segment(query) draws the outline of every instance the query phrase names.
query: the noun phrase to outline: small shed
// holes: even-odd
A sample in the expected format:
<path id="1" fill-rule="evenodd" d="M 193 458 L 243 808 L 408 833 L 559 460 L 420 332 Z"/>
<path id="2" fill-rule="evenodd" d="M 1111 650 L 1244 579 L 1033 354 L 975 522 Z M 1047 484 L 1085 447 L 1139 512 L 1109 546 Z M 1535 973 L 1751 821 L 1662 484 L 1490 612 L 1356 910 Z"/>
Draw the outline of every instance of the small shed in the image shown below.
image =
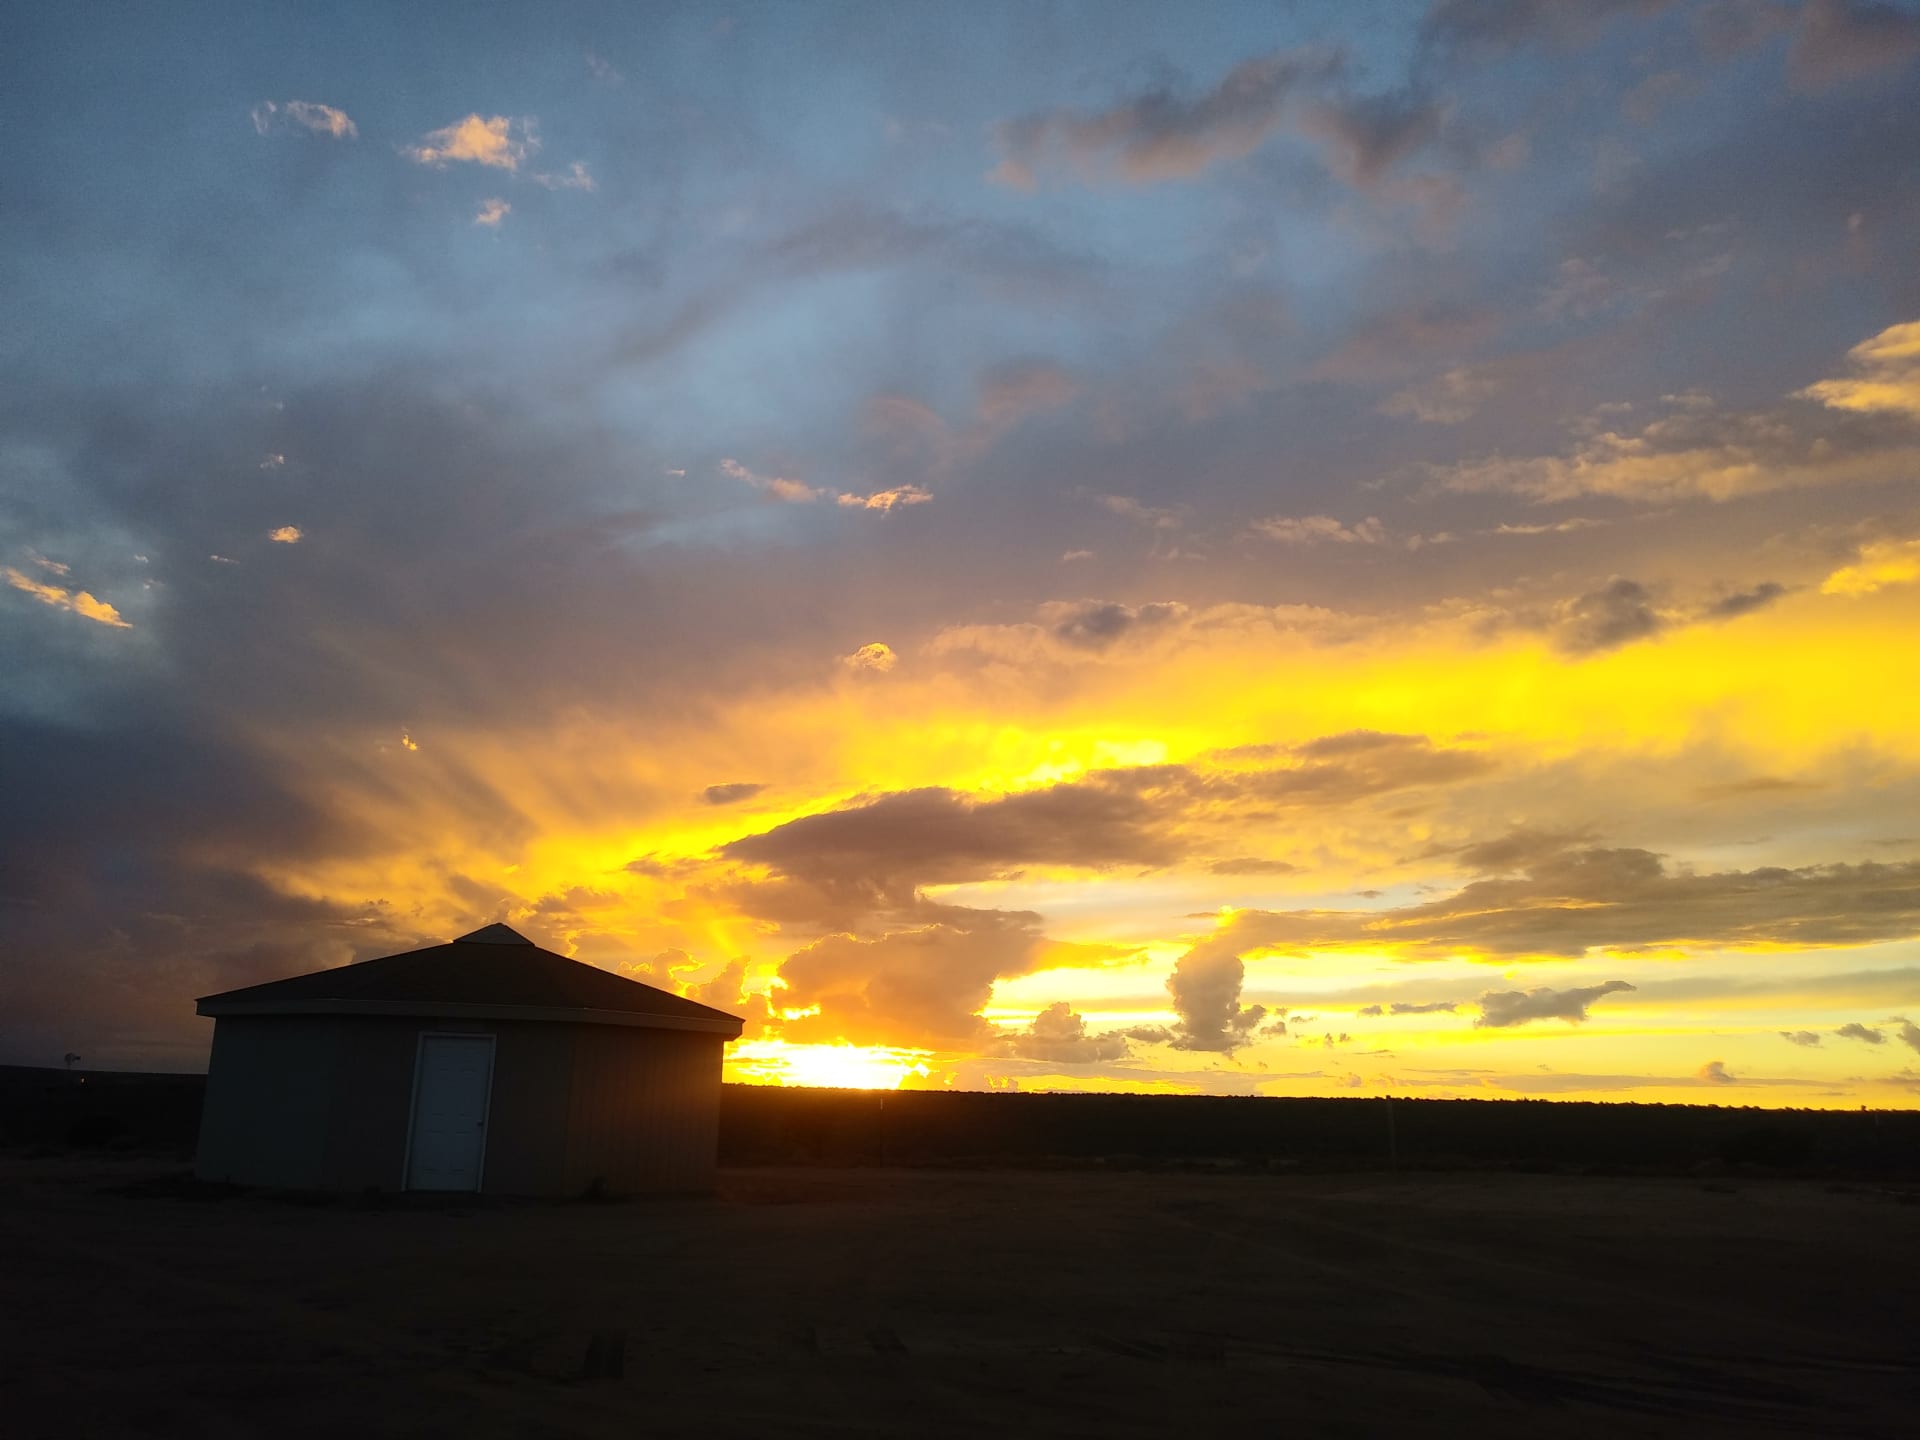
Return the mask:
<path id="1" fill-rule="evenodd" d="M 724 1045 L 742 1033 L 740 1018 L 537 947 L 506 925 L 493 924 L 445 944 L 199 998 L 196 1011 L 216 1021 L 195 1168 L 201 1179 L 310 1190 L 417 1190 L 541 1196 L 705 1191 L 713 1185 Z"/>

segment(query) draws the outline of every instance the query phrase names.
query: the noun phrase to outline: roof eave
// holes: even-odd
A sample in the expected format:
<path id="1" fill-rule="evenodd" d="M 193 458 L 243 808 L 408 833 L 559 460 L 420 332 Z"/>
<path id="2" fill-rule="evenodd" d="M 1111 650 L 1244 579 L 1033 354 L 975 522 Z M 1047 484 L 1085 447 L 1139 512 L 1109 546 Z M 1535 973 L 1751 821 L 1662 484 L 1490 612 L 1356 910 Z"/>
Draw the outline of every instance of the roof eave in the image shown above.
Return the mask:
<path id="1" fill-rule="evenodd" d="M 712 1018 L 583 1008 L 424 1001 L 364 1000 L 321 998 L 298 1000 L 227 1000 L 217 995 L 196 1000 L 196 1014 L 206 1017 L 332 1015 L 386 1017 L 530 1021 L 676 1030 L 719 1035 L 729 1040 L 740 1038 L 745 1021 L 715 1012 Z"/>

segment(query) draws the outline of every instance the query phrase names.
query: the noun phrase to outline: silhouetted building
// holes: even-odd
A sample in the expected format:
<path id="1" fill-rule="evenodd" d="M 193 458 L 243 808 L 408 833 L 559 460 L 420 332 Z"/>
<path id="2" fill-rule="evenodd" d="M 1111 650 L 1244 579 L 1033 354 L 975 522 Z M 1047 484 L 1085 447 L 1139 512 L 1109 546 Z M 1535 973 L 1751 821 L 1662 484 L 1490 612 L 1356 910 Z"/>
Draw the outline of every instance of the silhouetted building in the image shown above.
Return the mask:
<path id="1" fill-rule="evenodd" d="M 714 1173 L 723 1048 L 743 1030 L 734 1016 L 539 948 L 505 925 L 495 923 L 450 943 L 200 998 L 196 1011 L 216 1020 L 196 1164 L 201 1179 L 301 1189 L 460 1191 L 545 1196 L 706 1190 Z"/>

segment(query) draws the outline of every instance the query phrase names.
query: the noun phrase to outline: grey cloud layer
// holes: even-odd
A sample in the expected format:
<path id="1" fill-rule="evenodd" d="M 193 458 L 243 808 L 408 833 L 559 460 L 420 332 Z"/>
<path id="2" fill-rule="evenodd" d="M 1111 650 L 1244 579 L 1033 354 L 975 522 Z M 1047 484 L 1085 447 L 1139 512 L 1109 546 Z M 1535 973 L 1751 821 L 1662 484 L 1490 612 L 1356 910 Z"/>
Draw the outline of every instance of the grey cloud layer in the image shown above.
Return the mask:
<path id="1" fill-rule="evenodd" d="M 1579 956 L 1596 949 L 1635 950 L 1682 943 L 1701 946 L 1798 945 L 1812 948 L 1866 944 L 1920 936 L 1920 864 L 1846 864 L 1698 874 L 1668 865 L 1660 856 L 1642 849 L 1553 846 L 1524 862 L 1523 873 L 1476 879 L 1442 899 L 1377 911 L 1238 911 L 1198 948 L 1211 952 L 1288 952 L 1377 943 L 1435 956 L 1458 950 L 1515 956 Z"/>

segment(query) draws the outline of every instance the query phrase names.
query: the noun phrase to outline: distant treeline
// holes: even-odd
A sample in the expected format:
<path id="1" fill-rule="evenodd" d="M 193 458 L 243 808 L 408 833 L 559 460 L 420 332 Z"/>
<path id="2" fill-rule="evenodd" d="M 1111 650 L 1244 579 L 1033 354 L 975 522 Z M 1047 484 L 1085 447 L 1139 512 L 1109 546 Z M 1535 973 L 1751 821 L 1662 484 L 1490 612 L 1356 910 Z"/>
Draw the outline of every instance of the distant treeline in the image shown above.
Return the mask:
<path id="1" fill-rule="evenodd" d="M 1339 1169 L 1531 1169 L 1617 1173 L 1753 1172 L 1920 1180 L 1920 1111 L 1825 1111 L 1526 1100 L 1334 1099 L 790 1089 L 727 1085 L 721 1098 L 720 1159 L 727 1165 L 1067 1166 L 1152 1169 L 1189 1168 L 1263 1172 Z M 204 1076 L 0 1068 L 0 1144 L 61 1149 L 101 1147 L 191 1153 L 197 1129 Z"/>
<path id="2" fill-rule="evenodd" d="M 1261 1170 L 1383 1168 L 1503 1168 L 1665 1173 L 1719 1169 L 1920 1179 L 1920 1111 L 1826 1111 L 1559 1101 L 1237 1097 L 912 1091 L 872 1092 L 727 1086 L 722 1103 L 722 1164 L 1046 1165 Z"/>

